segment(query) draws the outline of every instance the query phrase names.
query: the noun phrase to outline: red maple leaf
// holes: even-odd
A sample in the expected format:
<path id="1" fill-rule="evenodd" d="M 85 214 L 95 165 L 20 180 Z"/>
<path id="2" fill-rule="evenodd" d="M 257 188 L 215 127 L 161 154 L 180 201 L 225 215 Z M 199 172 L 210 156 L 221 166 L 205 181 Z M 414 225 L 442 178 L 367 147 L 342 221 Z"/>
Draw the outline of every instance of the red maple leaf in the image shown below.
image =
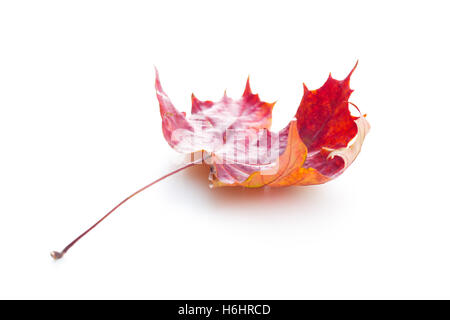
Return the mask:
<path id="1" fill-rule="evenodd" d="M 189 118 L 175 108 L 162 88 L 158 73 L 156 71 L 156 90 L 160 108 L 164 136 L 169 144 L 177 151 L 188 153 L 201 151 L 213 173 L 210 178 L 213 186 L 238 186 L 253 187 L 319 184 L 328 181 L 342 173 L 357 156 L 369 127 L 365 117 L 353 117 L 350 112 L 348 100 L 352 92 L 349 86 L 350 78 L 354 68 L 345 79 L 339 82 L 330 76 L 321 88 L 310 91 L 304 84 L 304 95 L 293 121 L 278 133 L 270 132 L 273 104 L 261 101 L 258 95 L 252 93 L 248 80 L 242 97 L 236 101 L 226 96 L 217 102 L 199 100 L 192 94 L 192 110 Z M 357 136 L 356 142 L 349 147 L 349 142 Z"/>
<path id="2" fill-rule="evenodd" d="M 330 76 L 321 88 L 310 91 L 304 84 L 304 95 L 293 120 L 279 132 L 270 132 L 273 104 L 261 101 L 258 95 L 252 93 L 248 79 L 242 97 L 237 100 L 231 99 L 225 94 L 222 99 L 216 102 L 198 100 L 193 94 L 191 114 L 188 119 L 185 113 L 176 109 L 162 88 L 157 70 L 155 86 L 161 112 L 163 135 L 170 146 L 180 152 L 194 155 L 193 161 L 178 169 L 145 186 L 126 198 L 60 252 L 51 252 L 53 259 L 59 259 L 76 243 L 125 202 L 152 185 L 182 170 L 197 164 L 207 164 L 211 170 L 210 179 L 212 187 L 223 186 L 240 186 L 252 188 L 266 186 L 277 187 L 295 185 L 309 185 L 325 183 L 341 174 L 355 159 L 359 153 L 365 137 L 370 128 L 365 116 L 353 117 L 348 106 L 354 104 L 348 101 L 352 91 L 349 86 L 351 76 L 356 66 L 343 81 L 335 80 Z"/>

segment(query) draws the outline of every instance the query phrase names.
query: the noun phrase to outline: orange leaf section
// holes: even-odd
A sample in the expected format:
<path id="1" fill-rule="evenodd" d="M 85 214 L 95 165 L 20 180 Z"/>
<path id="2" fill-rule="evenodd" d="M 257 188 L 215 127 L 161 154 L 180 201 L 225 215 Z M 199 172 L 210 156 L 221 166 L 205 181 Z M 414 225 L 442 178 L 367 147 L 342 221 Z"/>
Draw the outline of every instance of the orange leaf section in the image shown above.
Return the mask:
<path id="1" fill-rule="evenodd" d="M 241 186 L 251 188 L 257 188 L 265 186 L 280 187 L 294 185 L 306 185 L 319 184 L 327 182 L 329 178 L 321 174 L 316 170 L 312 168 L 302 168 L 307 155 L 307 149 L 305 145 L 298 134 L 296 121 L 291 121 L 289 128 L 288 139 L 286 149 L 278 159 L 275 166 L 270 168 L 257 171 L 252 174 L 243 183 L 226 184 L 221 182 L 217 179 L 213 180 L 213 187 L 226 186 Z"/>

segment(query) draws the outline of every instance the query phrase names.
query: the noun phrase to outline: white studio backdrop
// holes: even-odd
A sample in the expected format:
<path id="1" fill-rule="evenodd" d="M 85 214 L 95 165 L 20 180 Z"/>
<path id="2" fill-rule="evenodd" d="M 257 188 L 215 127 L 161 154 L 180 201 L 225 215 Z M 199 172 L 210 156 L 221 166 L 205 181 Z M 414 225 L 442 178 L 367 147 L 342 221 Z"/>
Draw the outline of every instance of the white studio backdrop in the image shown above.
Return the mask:
<path id="1" fill-rule="evenodd" d="M 450 298 L 449 214 L 448 203 L 448 142 L 450 47 L 448 40 L 450 6 L 447 1 L 380 1 L 376 3 L 352 1 L 0 1 L 0 298 L 48 298 L 231 299 L 398 298 Z M 164 141 L 154 86 L 154 65 L 158 67 L 165 90 L 179 109 L 189 112 L 191 93 L 204 100 L 219 100 L 225 88 L 231 98 L 241 96 L 248 74 L 254 91 L 265 101 L 278 101 L 273 112 L 273 129 L 281 129 L 294 115 L 303 93 L 302 82 L 312 89 L 322 86 L 330 71 L 337 80 L 345 77 L 359 58 L 359 65 L 352 77 L 353 101 L 367 116 L 372 128 L 355 163 L 339 178 L 322 186 L 253 190 L 208 188 L 208 169 L 194 168 L 171 177 L 131 200 L 81 242 L 61 261 L 55 262 L 49 257 L 50 250 L 58 250 L 129 194 L 173 169 L 181 159 Z"/>

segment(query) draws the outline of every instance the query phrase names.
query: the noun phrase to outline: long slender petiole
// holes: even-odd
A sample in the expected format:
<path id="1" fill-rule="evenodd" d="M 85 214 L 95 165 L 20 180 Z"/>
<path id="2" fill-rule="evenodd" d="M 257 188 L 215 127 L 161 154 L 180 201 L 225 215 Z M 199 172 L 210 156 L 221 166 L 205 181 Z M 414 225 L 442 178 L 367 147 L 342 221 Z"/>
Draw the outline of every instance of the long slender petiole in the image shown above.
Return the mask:
<path id="1" fill-rule="evenodd" d="M 51 256 L 56 260 L 60 259 L 67 253 L 69 249 L 73 246 L 81 239 L 93 229 L 104 220 L 117 209 L 127 201 L 136 195 L 140 193 L 148 188 L 153 185 L 161 181 L 170 176 L 195 165 L 202 162 L 194 161 L 163 176 L 138 190 L 123 200 L 105 215 L 89 228 L 67 245 L 61 252 L 55 251 L 51 252 Z"/>

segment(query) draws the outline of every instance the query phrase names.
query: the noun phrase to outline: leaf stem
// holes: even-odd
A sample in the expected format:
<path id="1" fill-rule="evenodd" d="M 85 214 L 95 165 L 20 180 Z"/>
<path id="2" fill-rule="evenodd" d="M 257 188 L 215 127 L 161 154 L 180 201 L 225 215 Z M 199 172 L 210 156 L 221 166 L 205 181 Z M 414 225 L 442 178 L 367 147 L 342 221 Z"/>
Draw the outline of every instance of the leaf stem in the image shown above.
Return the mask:
<path id="1" fill-rule="evenodd" d="M 192 166 L 199 163 L 198 161 L 194 161 L 167 174 L 152 182 L 133 193 L 119 203 L 111 210 L 94 224 L 80 235 L 67 245 L 61 252 L 55 251 L 51 252 L 51 256 L 56 260 L 60 259 L 67 253 L 69 249 L 73 246 L 81 239 L 93 229 L 104 220 L 117 209 L 127 201 L 148 188 L 153 185 L 165 179 L 166 178 Z"/>

